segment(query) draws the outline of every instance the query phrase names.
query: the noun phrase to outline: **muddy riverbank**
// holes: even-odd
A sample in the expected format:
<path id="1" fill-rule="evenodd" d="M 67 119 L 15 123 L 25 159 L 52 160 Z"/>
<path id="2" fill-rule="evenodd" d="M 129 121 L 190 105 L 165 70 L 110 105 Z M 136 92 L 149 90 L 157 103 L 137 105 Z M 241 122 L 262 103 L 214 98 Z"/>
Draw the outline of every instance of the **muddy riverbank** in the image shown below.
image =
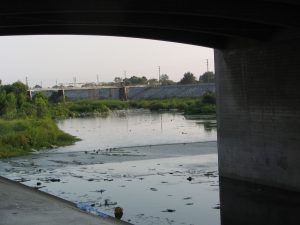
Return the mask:
<path id="1" fill-rule="evenodd" d="M 97 153 L 93 151 L 85 152 L 61 153 L 47 152 L 25 157 L 16 158 L 2 161 L 0 165 L 1 175 L 63 198 L 76 203 L 87 203 L 103 212 L 113 216 L 113 208 L 121 205 L 124 209 L 124 220 L 136 224 L 197 224 L 199 217 L 207 224 L 218 224 L 219 218 L 218 180 L 217 165 L 216 142 L 164 145 L 109 149 Z"/>

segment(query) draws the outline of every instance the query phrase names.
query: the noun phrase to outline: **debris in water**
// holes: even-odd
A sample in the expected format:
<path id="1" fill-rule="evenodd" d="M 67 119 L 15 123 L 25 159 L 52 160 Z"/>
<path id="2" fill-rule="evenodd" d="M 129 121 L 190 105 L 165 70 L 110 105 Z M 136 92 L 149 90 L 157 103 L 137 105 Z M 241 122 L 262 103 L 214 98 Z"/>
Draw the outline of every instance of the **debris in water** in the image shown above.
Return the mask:
<path id="1" fill-rule="evenodd" d="M 104 179 L 104 181 L 113 181 L 113 179 Z"/>
<path id="2" fill-rule="evenodd" d="M 186 203 L 186 205 L 193 205 L 195 203 Z"/>
<path id="3" fill-rule="evenodd" d="M 154 188 L 150 188 L 151 191 L 158 191 L 158 189 Z"/>
<path id="4" fill-rule="evenodd" d="M 79 203 L 78 202 L 77 207 L 80 209 L 92 214 L 99 216 L 103 218 L 108 218 L 108 215 L 105 214 L 99 211 L 95 208 L 91 207 L 89 203 Z"/>
<path id="5" fill-rule="evenodd" d="M 160 212 L 175 212 L 177 210 L 171 209 L 167 209 L 162 211 Z"/>
<path id="6" fill-rule="evenodd" d="M 117 205 L 117 202 L 109 202 L 109 199 L 105 199 L 104 201 L 104 206 L 109 206 Z M 100 207 L 103 206 L 103 205 L 100 204 Z"/>
<path id="7" fill-rule="evenodd" d="M 193 198 L 191 197 L 187 197 L 183 198 L 183 200 L 189 200 Z"/>
<path id="8" fill-rule="evenodd" d="M 99 191 L 101 194 L 106 191 L 103 189 L 99 190 Z"/>
<path id="9" fill-rule="evenodd" d="M 52 178 L 50 179 L 49 180 L 49 181 L 54 182 L 60 182 L 61 180 L 57 178 Z"/>

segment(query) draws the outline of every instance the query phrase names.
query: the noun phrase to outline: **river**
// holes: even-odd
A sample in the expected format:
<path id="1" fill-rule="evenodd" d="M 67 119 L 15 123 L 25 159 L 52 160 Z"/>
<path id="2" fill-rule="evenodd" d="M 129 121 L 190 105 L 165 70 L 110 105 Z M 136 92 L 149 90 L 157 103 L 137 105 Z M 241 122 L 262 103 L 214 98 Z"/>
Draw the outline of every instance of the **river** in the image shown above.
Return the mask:
<path id="1" fill-rule="evenodd" d="M 209 224 L 213 225 L 220 224 L 219 185 L 217 166 L 216 121 L 212 119 L 195 118 L 189 119 L 178 113 L 155 113 L 143 110 L 133 111 L 116 111 L 104 117 L 67 119 L 58 122 L 59 128 L 82 139 L 74 145 L 66 147 L 42 151 L 33 155 L 4 160 L 0 161 L 0 169 L 1 175 L 63 198 L 79 204 L 86 203 L 105 213 L 113 216 L 114 207 L 119 206 L 124 209 L 123 220 L 139 225 L 162 224 L 170 224 L 174 225 L 185 224 Z"/>

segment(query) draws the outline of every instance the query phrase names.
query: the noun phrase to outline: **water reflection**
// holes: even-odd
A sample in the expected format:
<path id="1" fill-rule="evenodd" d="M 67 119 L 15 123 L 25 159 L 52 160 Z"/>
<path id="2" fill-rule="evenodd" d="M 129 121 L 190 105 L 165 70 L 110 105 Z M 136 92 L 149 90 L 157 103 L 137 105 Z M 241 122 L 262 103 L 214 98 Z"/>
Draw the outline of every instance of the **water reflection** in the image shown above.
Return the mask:
<path id="1" fill-rule="evenodd" d="M 270 225 L 268 224 L 276 225 L 299 225 L 300 199 L 300 194 L 298 193 L 285 191 L 277 189 L 245 182 L 238 181 L 224 178 L 220 178 L 220 192 L 221 214 L 221 225 Z"/>
<path id="2" fill-rule="evenodd" d="M 135 110 L 133 111 L 118 111 L 110 114 L 106 117 L 88 118 L 80 118 L 63 120 L 58 123 L 59 127 L 63 130 L 82 139 L 84 141 L 79 142 L 74 146 L 64 148 L 59 150 L 66 151 L 81 151 L 85 149 L 111 148 L 116 147 L 132 146 L 164 144 L 173 143 L 186 143 L 204 141 L 216 141 L 217 132 L 215 128 L 215 120 L 208 118 L 201 118 L 186 117 L 178 113 L 156 113 L 144 110 Z"/>

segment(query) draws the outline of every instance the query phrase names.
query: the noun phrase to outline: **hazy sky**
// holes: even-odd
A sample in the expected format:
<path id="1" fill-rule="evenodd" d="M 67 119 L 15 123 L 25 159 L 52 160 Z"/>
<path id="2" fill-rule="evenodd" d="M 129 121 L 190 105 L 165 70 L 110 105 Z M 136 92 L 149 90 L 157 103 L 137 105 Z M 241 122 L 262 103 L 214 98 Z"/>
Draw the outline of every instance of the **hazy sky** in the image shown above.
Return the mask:
<path id="1" fill-rule="evenodd" d="M 161 69 L 161 74 L 167 74 L 173 81 L 178 81 L 182 78 L 184 73 L 190 71 L 197 77 L 206 71 L 206 58 L 209 62 L 209 68 L 212 72 L 214 68 L 213 54 L 213 50 L 209 48 L 175 43 L 142 39 L 115 37 L 99 36 L 64 36 L 16 36 L 0 37 L 0 78 L 5 84 L 20 80 L 24 82 L 27 75 L 30 87 L 42 83 L 44 87 L 53 86 L 57 82 L 59 83 L 72 82 L 74 77 L 80 82 L 96 82 L 98 74 L 100 82 L 112 81 L 117 76 L 124 77 L 124 71 L 126 71 L 127 77 L 134 76 L 145 76 L 148 78 L 158 78 L 158 65 Z"/>

